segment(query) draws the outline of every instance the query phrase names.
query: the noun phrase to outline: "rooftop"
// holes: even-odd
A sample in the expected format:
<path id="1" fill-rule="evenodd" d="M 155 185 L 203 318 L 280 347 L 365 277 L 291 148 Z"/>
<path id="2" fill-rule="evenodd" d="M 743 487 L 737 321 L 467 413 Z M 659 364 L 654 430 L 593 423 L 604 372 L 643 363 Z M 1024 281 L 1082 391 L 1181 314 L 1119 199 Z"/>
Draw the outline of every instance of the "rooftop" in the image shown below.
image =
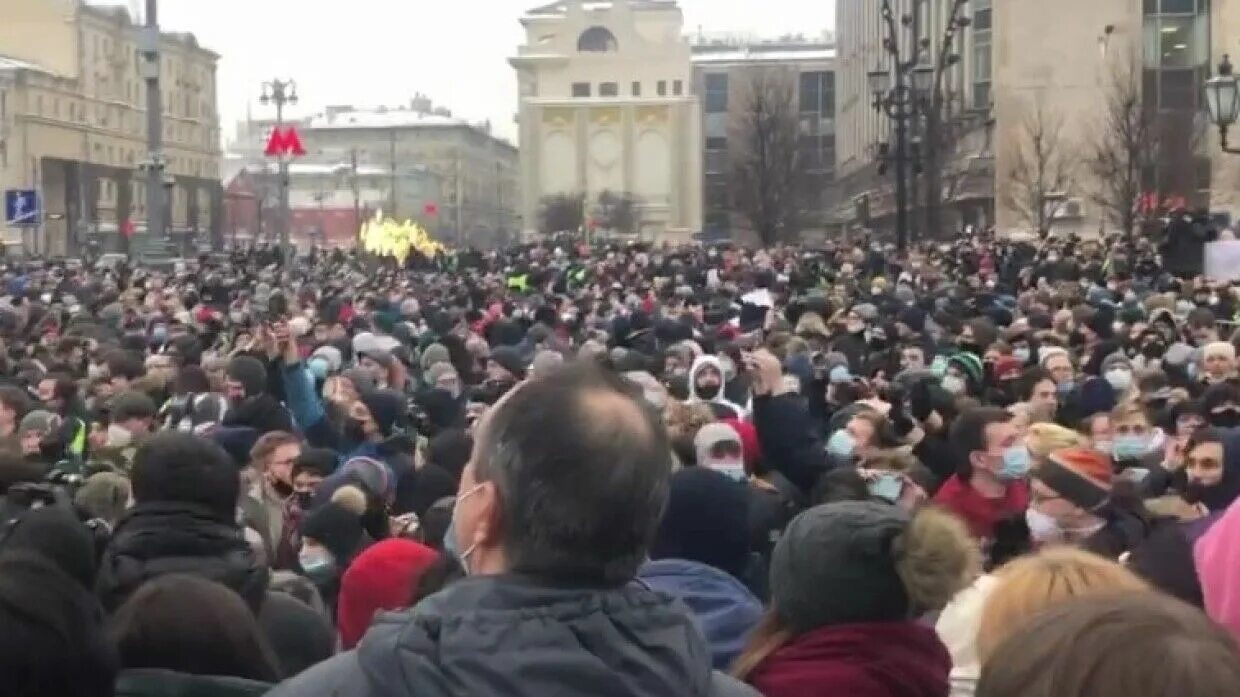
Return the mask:
<path id="1" fill-rule="evenodd" d="M 343 129 L 347 128 L 374 129 L 431 127 L 469 127 L 474 125 L 462 118 L 406 109 L 386 109 L 338 111 L 315 115 L 308 120 L 306 127 L 310 129 Z"/>
<path id="2" fill-rule="evenodd" d="M 636 10 L 665 10 L 678 8 L 676 0 L 586 0 L 581 3 L 583 9 L 588 12 L 610 10 L 616 2 L 627 2 L 630 8 Z M 524 15 L 524 19 L 550 18 L 561 17 L 568 13 L 568 5 L 575 0 L 561 0 L 549 4 L 530 9 Z"/>
<path id="3" fill-rule="evenodd" d="M 832 60 L 837 56 L 834 47 L 822 46 L 806 46 L 802 48 L 788 48 L 784 47 L 768 50 L 757 47 L 749 47 L 741 48 L 729 47 L 717 50 L 708 50 L 702 51 L 694 46 L 692 58 L 692 64 L 750 63 L 759 62 L 791 62 L 821 60 Z"/>

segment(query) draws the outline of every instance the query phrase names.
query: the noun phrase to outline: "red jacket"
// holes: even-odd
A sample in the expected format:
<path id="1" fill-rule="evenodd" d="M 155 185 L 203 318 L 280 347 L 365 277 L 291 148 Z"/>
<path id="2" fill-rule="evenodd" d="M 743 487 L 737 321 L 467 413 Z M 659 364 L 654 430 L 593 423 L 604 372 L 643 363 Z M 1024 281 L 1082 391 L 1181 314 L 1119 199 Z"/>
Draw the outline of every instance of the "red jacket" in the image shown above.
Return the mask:
<path id="1" fill-rule="evenodd" d="M 768 657 L 749 677 L 749 682 L 766 697 L 946 697 L 949 693 L 950 656 L 933 629 L 913 622 L 889 622 L 828 626 L 803 634 Z"/>
<path id="2" fill-rule="evenodd" d="M 960 516 L 966 523 L 972 535 L 979 540 L 993 540 L 996 523 L 1016 515 L 1022 515 L 1029 504 L 1029 492 L 1028 483 L 1021 481 L 1008 484 L 1003 497 L 994 499 L 985 497 L 958 476 L 951 476 L 942 486 L 934 497 L 934 502 Z"/>

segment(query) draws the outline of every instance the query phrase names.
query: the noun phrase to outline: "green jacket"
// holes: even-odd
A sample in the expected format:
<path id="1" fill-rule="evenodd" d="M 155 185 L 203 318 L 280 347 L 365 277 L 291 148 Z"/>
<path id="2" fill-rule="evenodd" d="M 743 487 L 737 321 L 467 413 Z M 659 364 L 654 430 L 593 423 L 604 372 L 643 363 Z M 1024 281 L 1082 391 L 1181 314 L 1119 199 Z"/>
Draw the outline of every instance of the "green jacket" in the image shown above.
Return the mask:
<path id="1" fill-rule="evenodd" d="M 203 676 L 156 669 L 129 669 L 121 672 L 116 683 L 115 697 L 259 697 L 272 688 L 270 684 L 240 678 L 221 676 Z"/>

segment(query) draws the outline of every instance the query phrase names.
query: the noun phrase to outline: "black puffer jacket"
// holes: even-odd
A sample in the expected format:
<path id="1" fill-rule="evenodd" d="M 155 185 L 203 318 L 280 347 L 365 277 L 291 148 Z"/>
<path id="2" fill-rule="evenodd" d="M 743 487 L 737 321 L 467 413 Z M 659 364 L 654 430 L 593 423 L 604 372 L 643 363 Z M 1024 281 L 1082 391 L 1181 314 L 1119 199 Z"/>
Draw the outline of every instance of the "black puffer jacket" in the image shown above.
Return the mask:
<path id="1" fill-rule="evenodd" d="M 711 671 L 711 652 L 686 607 L 666 596 L 646 589 L 635 583 L 614 590 L 551 588 L 515 576 L 481 576 L 462 579 L 408 611 L 379 616 L 357 650 L 340 654 L 274 689 L 267 697 L 448 697 L 458 695 L 477 697 L 668 697 L 757 697 L 752 689 Z"/>
<path id="2" fill-rule="evenodd" d="M 106 609 L 113 611 L 146 580 L 168 573 L 190 573 L 221 583 L 239 593 L 256 613 L 261 608 L 270 573 L 261 565 L 239 528 L 232 520 L 224 519 L 203 507 L 190 504 L 162 502 L 141 504 L 133 508 L 119 522 L 101 560 L 97 583 L 97 591 Z"/>

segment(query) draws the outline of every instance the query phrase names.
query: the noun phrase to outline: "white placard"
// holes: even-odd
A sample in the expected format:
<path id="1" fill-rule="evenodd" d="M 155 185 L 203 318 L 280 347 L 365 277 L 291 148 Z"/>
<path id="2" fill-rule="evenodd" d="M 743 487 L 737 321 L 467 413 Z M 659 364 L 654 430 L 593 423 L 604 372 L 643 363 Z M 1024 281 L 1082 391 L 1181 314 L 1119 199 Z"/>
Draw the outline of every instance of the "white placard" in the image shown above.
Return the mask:
<path id="1" fill-rule="evenodd" d="M 1230 241 L 1221 241 L 1206 243 L 1205 250 L 1204 271 L 1206 278 L 1214 280 L 1240 280 L 1240 239 Z"/>

